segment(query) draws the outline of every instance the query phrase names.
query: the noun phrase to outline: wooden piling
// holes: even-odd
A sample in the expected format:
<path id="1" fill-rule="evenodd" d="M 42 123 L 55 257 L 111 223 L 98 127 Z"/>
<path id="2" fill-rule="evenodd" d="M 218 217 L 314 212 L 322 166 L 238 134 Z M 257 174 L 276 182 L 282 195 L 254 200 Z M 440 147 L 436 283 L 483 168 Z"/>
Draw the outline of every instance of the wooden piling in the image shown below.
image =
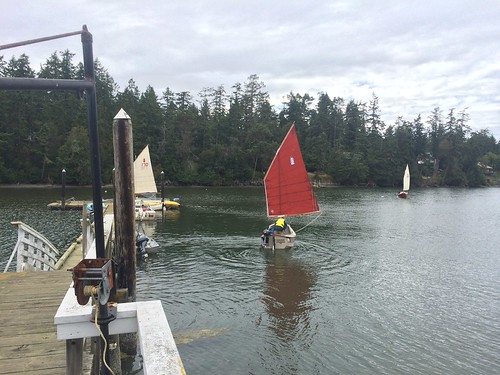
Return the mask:
<path id="1" fill-rule="evenodd" d="M 116 202 L 114 209 L 116 219 L 115 226 L 115 251 L 118 256 L 118 281 L 117 279 L 118 288 L 127 288 L 129 302 L 135 302 L 136 294 L 136 261 L 135 238 L 135 201 L 134 196 L 133 153 L 132 123 L 130 118 L 122 108 L 115 117 L 113 123 L 113 139 L 115 174 L 115 198 Z"/>
<path id="2" fill-rule="evenodd" d="M 135 208 L 133 162 L 133 147 L 132 124 L 131 119 L 122 108 L 115 117 L 113 123 L 114 173 L 115 194 L 114 198 L 115 228 L 115 253 L 117 257 L 117 289 L 127 289 L 127 302 L 136 302 L 136 283 Z M 127 354 L 136 354 L 136 334 L 121 335 L 120 342 L 120 349 Z"/>

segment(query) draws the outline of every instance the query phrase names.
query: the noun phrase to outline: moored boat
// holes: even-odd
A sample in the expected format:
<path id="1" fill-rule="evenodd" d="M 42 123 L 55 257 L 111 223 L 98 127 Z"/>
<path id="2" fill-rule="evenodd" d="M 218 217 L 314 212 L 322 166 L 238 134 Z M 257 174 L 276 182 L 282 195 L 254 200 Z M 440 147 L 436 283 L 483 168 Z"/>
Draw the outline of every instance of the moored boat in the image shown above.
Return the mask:
<path id="1" fill-rule="evenodd" d="M 172 210 L 179 209 L 180 205 L 179 201 L 175 199 L 173 200 L 167 199 L 166 198 L 162 204 L 162 199 L 156 198 L 151 198 L 145 197 L 141 199 L 145 204 L 149 205 L 154 211 L 162 211 L 162 209 L 167 210 Z"/>
<path id="2" fill-rule="evenodd" d="M 135 205 L 135 211 L 136 215 L 135 219 L 138 221 L 151 221 L 156 219 L 156 211 L 154 211 L 151 207 L 141 200 L 136 200 Z"/>
<path id="3" fill-rule="evenodd" d="M 152 254 L 156 254 L 159 248 L 159 243 L 152 238 L 147 236 L 139 231 L 137 231 L 136 238 L 136 254 L 144 258 L 148 258 Z"/>
<path id="4" fill-rule="evenodd" d="M 178 209 L 180 206 L 178 199 L 171 200 L 167 199 L 163 201 L 155 196 L 158 192 L 152 166 L 148 144 L 139 155 L 134 162 L 134 187 L 136 198 L 141 199 L 143 203 L 153 210 L 158 211 L 174 209 Z"/>

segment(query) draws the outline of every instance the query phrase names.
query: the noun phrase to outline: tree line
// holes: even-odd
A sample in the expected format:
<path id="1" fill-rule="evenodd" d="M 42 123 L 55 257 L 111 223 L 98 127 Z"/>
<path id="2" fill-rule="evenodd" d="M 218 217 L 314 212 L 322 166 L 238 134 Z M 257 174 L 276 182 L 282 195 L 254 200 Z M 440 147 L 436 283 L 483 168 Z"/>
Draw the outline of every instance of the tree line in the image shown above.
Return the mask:
<path id="1" fill-rule="evenodd" d="M 122 108 L 130 115 L 133 126 L 134 152 L 136 156 L 148 144 L 156 179 L 163 170 L 169 184 L 214 186 L 259 184 L 291 123 L 295 123 L 306 167 L 315 178 L 323 182 L 327 175 L 335 185 L 400 186 L 405 165 L 409 164 L 412 175 L 412 185 L 455 186 L 480 186 L 490 184 L 489 175 L 500 170 L 500 146 L 488 130 L 471 131 L 467 110 L 449 109 L 445 112 L 436 106 L 425 119 L 421 114 L 411 121 L 399 116 L 391 125 L 381 120 L 378 98 L 374 93 L 369 103 L 329 96 L 321 91 L 315 98 L 309 94 L 289 93 L 279 109 L 273 108 L 264 84 L 255 73 L 250 75 L 244 83 L 235 83 L 228 92 L 224 86 L 203 89 L 195 100 L 189 91 L 174 92 L 167 88 L 159 96 L 151 85 L 142 93 L 132 78 L 122 91 L 97 58 L 95 65 L 99 133 L 103 183 L 111 183 L 113 164 L 112 126 L 114 116 Z M 0 91 L 0 183 L 60 183 L 61 170 L 65 168 L 67 184 L 86 185 L 91 183 L 89 142 L 87 128 L 87 104 L 80 93 L 65 91 Z M 67 50 L 53 53 L 36 72 L 30 65 L 29 57 L 25 54 L 6 60 L 0 55 L 0 77 L 83 79 L 83 64 L 73 64 L 73 54 Z"/>

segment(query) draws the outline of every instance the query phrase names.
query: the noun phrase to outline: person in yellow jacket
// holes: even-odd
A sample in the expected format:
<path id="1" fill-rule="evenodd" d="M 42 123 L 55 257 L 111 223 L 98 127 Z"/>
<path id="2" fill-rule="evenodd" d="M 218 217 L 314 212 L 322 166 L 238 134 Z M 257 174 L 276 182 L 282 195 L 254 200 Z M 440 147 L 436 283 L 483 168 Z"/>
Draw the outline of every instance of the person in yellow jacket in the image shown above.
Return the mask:
<path id="1" fill-rule="evenodd" d="M 285 216 L 278 216 L 278 218 L 274 223 L 270 224 L 268 228 L 264 230 L 261 237 L 263 245 L 268 245 L 269 243 L 269 237 L 273 235 L 275 231 L 279 232 L 280 233 L 284 231 L 287 227 L 287 222 L 286 224 Z"/>
<path id="2" fill-rule="evenodd" d="M 281 232 L 285 230 L 287 226 L 286 219 L 285 221 L 285 216 L 278 216 L 278 218 L 275 222 L 273 227 L 273 231 Z"/>

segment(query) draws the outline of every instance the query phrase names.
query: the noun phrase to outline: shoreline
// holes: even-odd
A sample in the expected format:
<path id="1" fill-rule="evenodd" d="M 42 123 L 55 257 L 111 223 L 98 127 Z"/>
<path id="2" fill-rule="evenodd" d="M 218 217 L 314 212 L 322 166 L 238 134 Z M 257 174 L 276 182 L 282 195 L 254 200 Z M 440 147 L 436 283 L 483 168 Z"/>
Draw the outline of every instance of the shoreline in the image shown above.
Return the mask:
<path id="1" fill-rule="evenodd" d="M 32 188 L 47 189 L 61 189 L 63 185 L 39 184 L 0 184 L 0 189 L 28 189 Z M 313 185 L 313 189 L 330 188 L 348 188 L 359 189 L 396 188 L 394 187 L 388 187 L 361 185 L 339 185 L 331 183 L 320 184 L 320 187 Z M 169 188 L 225 188 L 229 187 L 244 188 L 254 188 L 263 187 L 263 185 L 234 185 L 214 186 L 192 185 L 180 186 L 182 185 L 170 185 L 164 187 Z M 463 186 L 429 186 L 419 186 L 414 188 L 464 188 L 471 189 L 471 187 Z M 92 185 L 66 185 L 67 189 L 87 188 L 92 189 Z M 500 184 L 493 184 L 495 185 L 490 185 L 475 187 L 476 188 L 500 187 Z M 104 189 L 111 189 L 113 186 L 110 184 L 101 186 Z"/>
<path id="2" fill-rule="evenodd" d="M 21 188 L 19 189 L 28 188 L 54 188 L 61 189 L 62 185 L 50 184 L 0 184 L 0 188 Z M 66 188 L 92 188 L 92 185 L 66 185 Z M 111 185 L 103 185 L 102 188 L 110 188 L 113 186 Z"/>

